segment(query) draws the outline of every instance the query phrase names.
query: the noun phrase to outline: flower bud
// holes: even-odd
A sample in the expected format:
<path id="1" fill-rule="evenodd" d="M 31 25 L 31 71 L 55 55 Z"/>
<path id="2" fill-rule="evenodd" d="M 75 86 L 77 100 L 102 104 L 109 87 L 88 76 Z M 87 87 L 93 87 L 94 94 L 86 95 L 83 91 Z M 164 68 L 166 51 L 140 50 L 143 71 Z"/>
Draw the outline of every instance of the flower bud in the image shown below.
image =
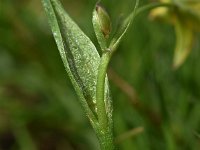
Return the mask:
<path id="1" fill-rule="evenodd" d="M 110 18 L 108 14 L 103 7 L 99 4 L 96 5 L 96 10 L 98 18 L 98 22 L 100 26 L 101 31 L 106 39 L 107 38 L 108 38 L 110 34 L 111 30 L 111 23 Z"/>

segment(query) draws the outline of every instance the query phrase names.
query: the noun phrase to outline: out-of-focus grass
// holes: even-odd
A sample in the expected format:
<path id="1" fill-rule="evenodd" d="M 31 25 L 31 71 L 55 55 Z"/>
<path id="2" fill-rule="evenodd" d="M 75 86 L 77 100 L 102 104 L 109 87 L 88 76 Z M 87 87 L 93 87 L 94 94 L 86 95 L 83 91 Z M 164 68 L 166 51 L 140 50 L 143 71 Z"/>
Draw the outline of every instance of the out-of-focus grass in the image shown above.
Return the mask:
<path id="1" fill-rule="evenodd" d="M 18 1 L 12 0 L 4 0 L 0 2 L 0 150 L 48 150 L 99 149 L 97 140 L 83 112 L 73 88 L 66 74 L 42 8 L 40 0 L 22 0 Z M 112 60 L 110 67 L 113 71 L 110 74 L 111 77 L 116 74 L 120 78 L 110 80 L 114 107 L 114 129 L 116 137 L 128 131 L 138 127 L 143 127 L 144 131 L 140 132 L 129 139 L 125 139 L 118 143 L 119 149 L 128 150 L 158 150 L 163 149 L 172 150 L 176 149 L 185 150 L 198 150 L 200 146 L 200 68 L 200 43 L 198 38 L 191 54 L 183 66 L 177 71 L 172 71 L 172 59 L 175 40 L 173 29 L 171 26 L 162 23 L 149 21 L 147 13 L 139 16 L 129 31 Z M 91 16 L 95 1 L 87 0 L 63 0 L 66 9 L 87 35 L 89 35 L 94 42 L 97 43 L 92 29 Z M 132 0 L 113 0 L 107 1 L 103 1 L 115 24 L 119 13 L 125 12 L 125 16 L 131 9 Z M 127 86 L 122 87 L 121 81 L 128 83 L 131 88 L 125 95 L 123 91 Z M 134 89 L 137 95 L 137 101 L 134 95 L 131 97 L 130 91 Z M 142 1 L 141 5 L 147 3 L 147 1 Z"/>

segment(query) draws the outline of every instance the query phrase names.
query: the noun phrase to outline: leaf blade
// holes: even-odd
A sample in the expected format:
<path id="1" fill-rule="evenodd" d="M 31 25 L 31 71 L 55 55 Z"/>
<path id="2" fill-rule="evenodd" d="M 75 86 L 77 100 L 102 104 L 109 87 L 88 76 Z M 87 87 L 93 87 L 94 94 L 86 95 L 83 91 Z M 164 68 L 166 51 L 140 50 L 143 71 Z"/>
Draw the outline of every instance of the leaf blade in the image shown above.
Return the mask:
<path id="1" fill-rule="evenodd" d="M 96 82 L 100 60 L 100 57 L 93 43 L 83 32 L 69 16 L 65 11 L 60 3 L 56 0 L 42 0 L 48 19 L 51 28 L 58 48 L 60 54 L 66 70 L 69 76 L 82 105 L 85 111 L 85 112 L 89 119 L 99 138 L 101 138 L 101 133 L 97 116 L 96 111 Z M 110 130 L 112 130 L 112 102 L 110 94 L 109 87 L 108 79 L 106 76 L 105 83 L 105 90 L 104 94 L 105 98 L 106 111 L 109 122 Z"/>
<path id="2" fill-rule="evenodd" d="M 60 53 L 62 59 L 67 72 L 77 93 L 86 112 L 86 113 L 90 112 L 89 116 L 93 116 L 94 121 L 95 105 L 95 92 L 97 69 L 99 62 L 100 58 L 98 53 L 95 47 L 88 37 L 84 34 L 81 30 L 73 21 L 64 10 L 61 5 L 57 0 L 43 0 L 43 5 L 45 9 L 52 31 Z M 93 114 L 89 111 L 92 110 Z"/>

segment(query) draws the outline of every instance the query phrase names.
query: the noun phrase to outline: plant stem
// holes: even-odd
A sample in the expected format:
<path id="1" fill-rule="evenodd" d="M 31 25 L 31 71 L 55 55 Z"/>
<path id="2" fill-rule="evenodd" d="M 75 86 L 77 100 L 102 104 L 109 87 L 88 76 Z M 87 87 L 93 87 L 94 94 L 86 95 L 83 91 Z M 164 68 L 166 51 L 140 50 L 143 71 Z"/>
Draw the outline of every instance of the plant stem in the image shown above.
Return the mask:
<path id="1" fill-rule="evenodd" d="M 97 82 L 96 93 L 97 108 L 97 112 L 99 124 L 100 131 L 99 136 L 101 148 L 103 150 L 113 150 L 114 148 L 113 139 L 113 135 L 112 130 L 109 124 L 108 115 L 107 113 L 105 103 L 106 105 L 105 96 L 105 81 L 107 68 L 111 57 L 111 53 L 108 51 L 107 51 L 102 54 L 102 55 L 98 70 Z"/>
<path id="2" fill-rule="evenodd" d="M 102 133 L 99 135 L 99 139 L 101 150 L 114 150 L 114 146 L 113 135 L 112 131 L 113 132 L 112 130 L 108 129 L 105 133 Z"/>
<path id="3" fill-rule="evenodd" d="M 137 9 L 137 10 L 135 14 L 135 16 L 136 16 L 144 12 L 145 11 L 153 9 L 159 7 L 170 7 L 175 6 L 171 3 L 165 3 L 161 2 L 163 3 L 158 2 L 156 3 L 151 3 L 141 7 Z"/>
<path id="4" fill-rule="evenodd" d="M 97 111 L 99 123 L 102 128 L 102 129 L 106 129 L 108 124 L 107 116 L 106 111 L 104 98 L 105 88 L 105 80 L 107 68 L 110 58 L 110 56 L 109 52 L 106 52 L 102 55 L 98 70 L 97 84 L 96 93 L 97 109 Z"/>

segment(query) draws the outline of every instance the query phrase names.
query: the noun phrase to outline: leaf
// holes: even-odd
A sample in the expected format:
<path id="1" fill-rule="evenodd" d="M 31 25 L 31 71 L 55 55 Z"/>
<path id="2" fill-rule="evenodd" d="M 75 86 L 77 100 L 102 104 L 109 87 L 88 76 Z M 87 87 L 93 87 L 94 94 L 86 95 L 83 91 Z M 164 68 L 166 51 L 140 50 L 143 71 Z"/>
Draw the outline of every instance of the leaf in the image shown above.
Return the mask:
<path id="1" fill-rule="evenodd" d="M 57 0 L 42 0 L 44 8 L 48 18 L 55 40 L 66 70 L 78 95 L 85 110 L 88 116 L 94 127 L 94 121 L 98 122 L 97 121 L 96 114 L 96 81 L 100 59 L 100 57 L 95 47 L 91 41 L 81 30 L 71 18 L 70 18 L 61 5 Z M 108 109 L 111 109 L 111 104 L 109 96 L 105 96 L 108 104 Z M 109 95 L 109 89 L 108 82 L 106 82 L 105 95 Z"/>
<path id="2" fill-rule="evenodd" d="M 180 67 L 184 62 L 188 56 L 191 51 L 193 44 L 194 36 L 193 31 L 192 29 L 188 27 L 186 23 L 179 21 L 181 20 L 176 20 L 175 26 L 176 38 L 176 44 L 173 63 L 173 68 L 176 69 Z"/>
<path id="3" fill-rule="evenodd" d="M 137 9 L 139 4 L 139 0 L 136 0 L 135 7 L 134 5 L 134 10 L 132 12 L 122 23 L 117 32 L 112 40 L 110 45 L 109 48 L 113 50 L 114 51 L 115 51 L 122 39 L 130 26 L 134 19 L 136 12 Z"/>
<path id="4" fill-rule="evenodd" d="M 100 134 L 98 121 L 96 111 L 96 83 L 98 68 L 100 61 L 100 57 L 94 45 L 91 41 L 81 30 L 71 18 L 70 18 L 61 5 L 57 0 L 42 0 L 48 19 L 50 25 L 59 51 L 66 70 L 77 93 L 85 111 L 93 127 L 98 135 Z M 105 104 L 109 122 L 109 126 L 112 127 L 112 103 L 109 90 L 109 84 L 106 76 L 105 91 Z"/>

